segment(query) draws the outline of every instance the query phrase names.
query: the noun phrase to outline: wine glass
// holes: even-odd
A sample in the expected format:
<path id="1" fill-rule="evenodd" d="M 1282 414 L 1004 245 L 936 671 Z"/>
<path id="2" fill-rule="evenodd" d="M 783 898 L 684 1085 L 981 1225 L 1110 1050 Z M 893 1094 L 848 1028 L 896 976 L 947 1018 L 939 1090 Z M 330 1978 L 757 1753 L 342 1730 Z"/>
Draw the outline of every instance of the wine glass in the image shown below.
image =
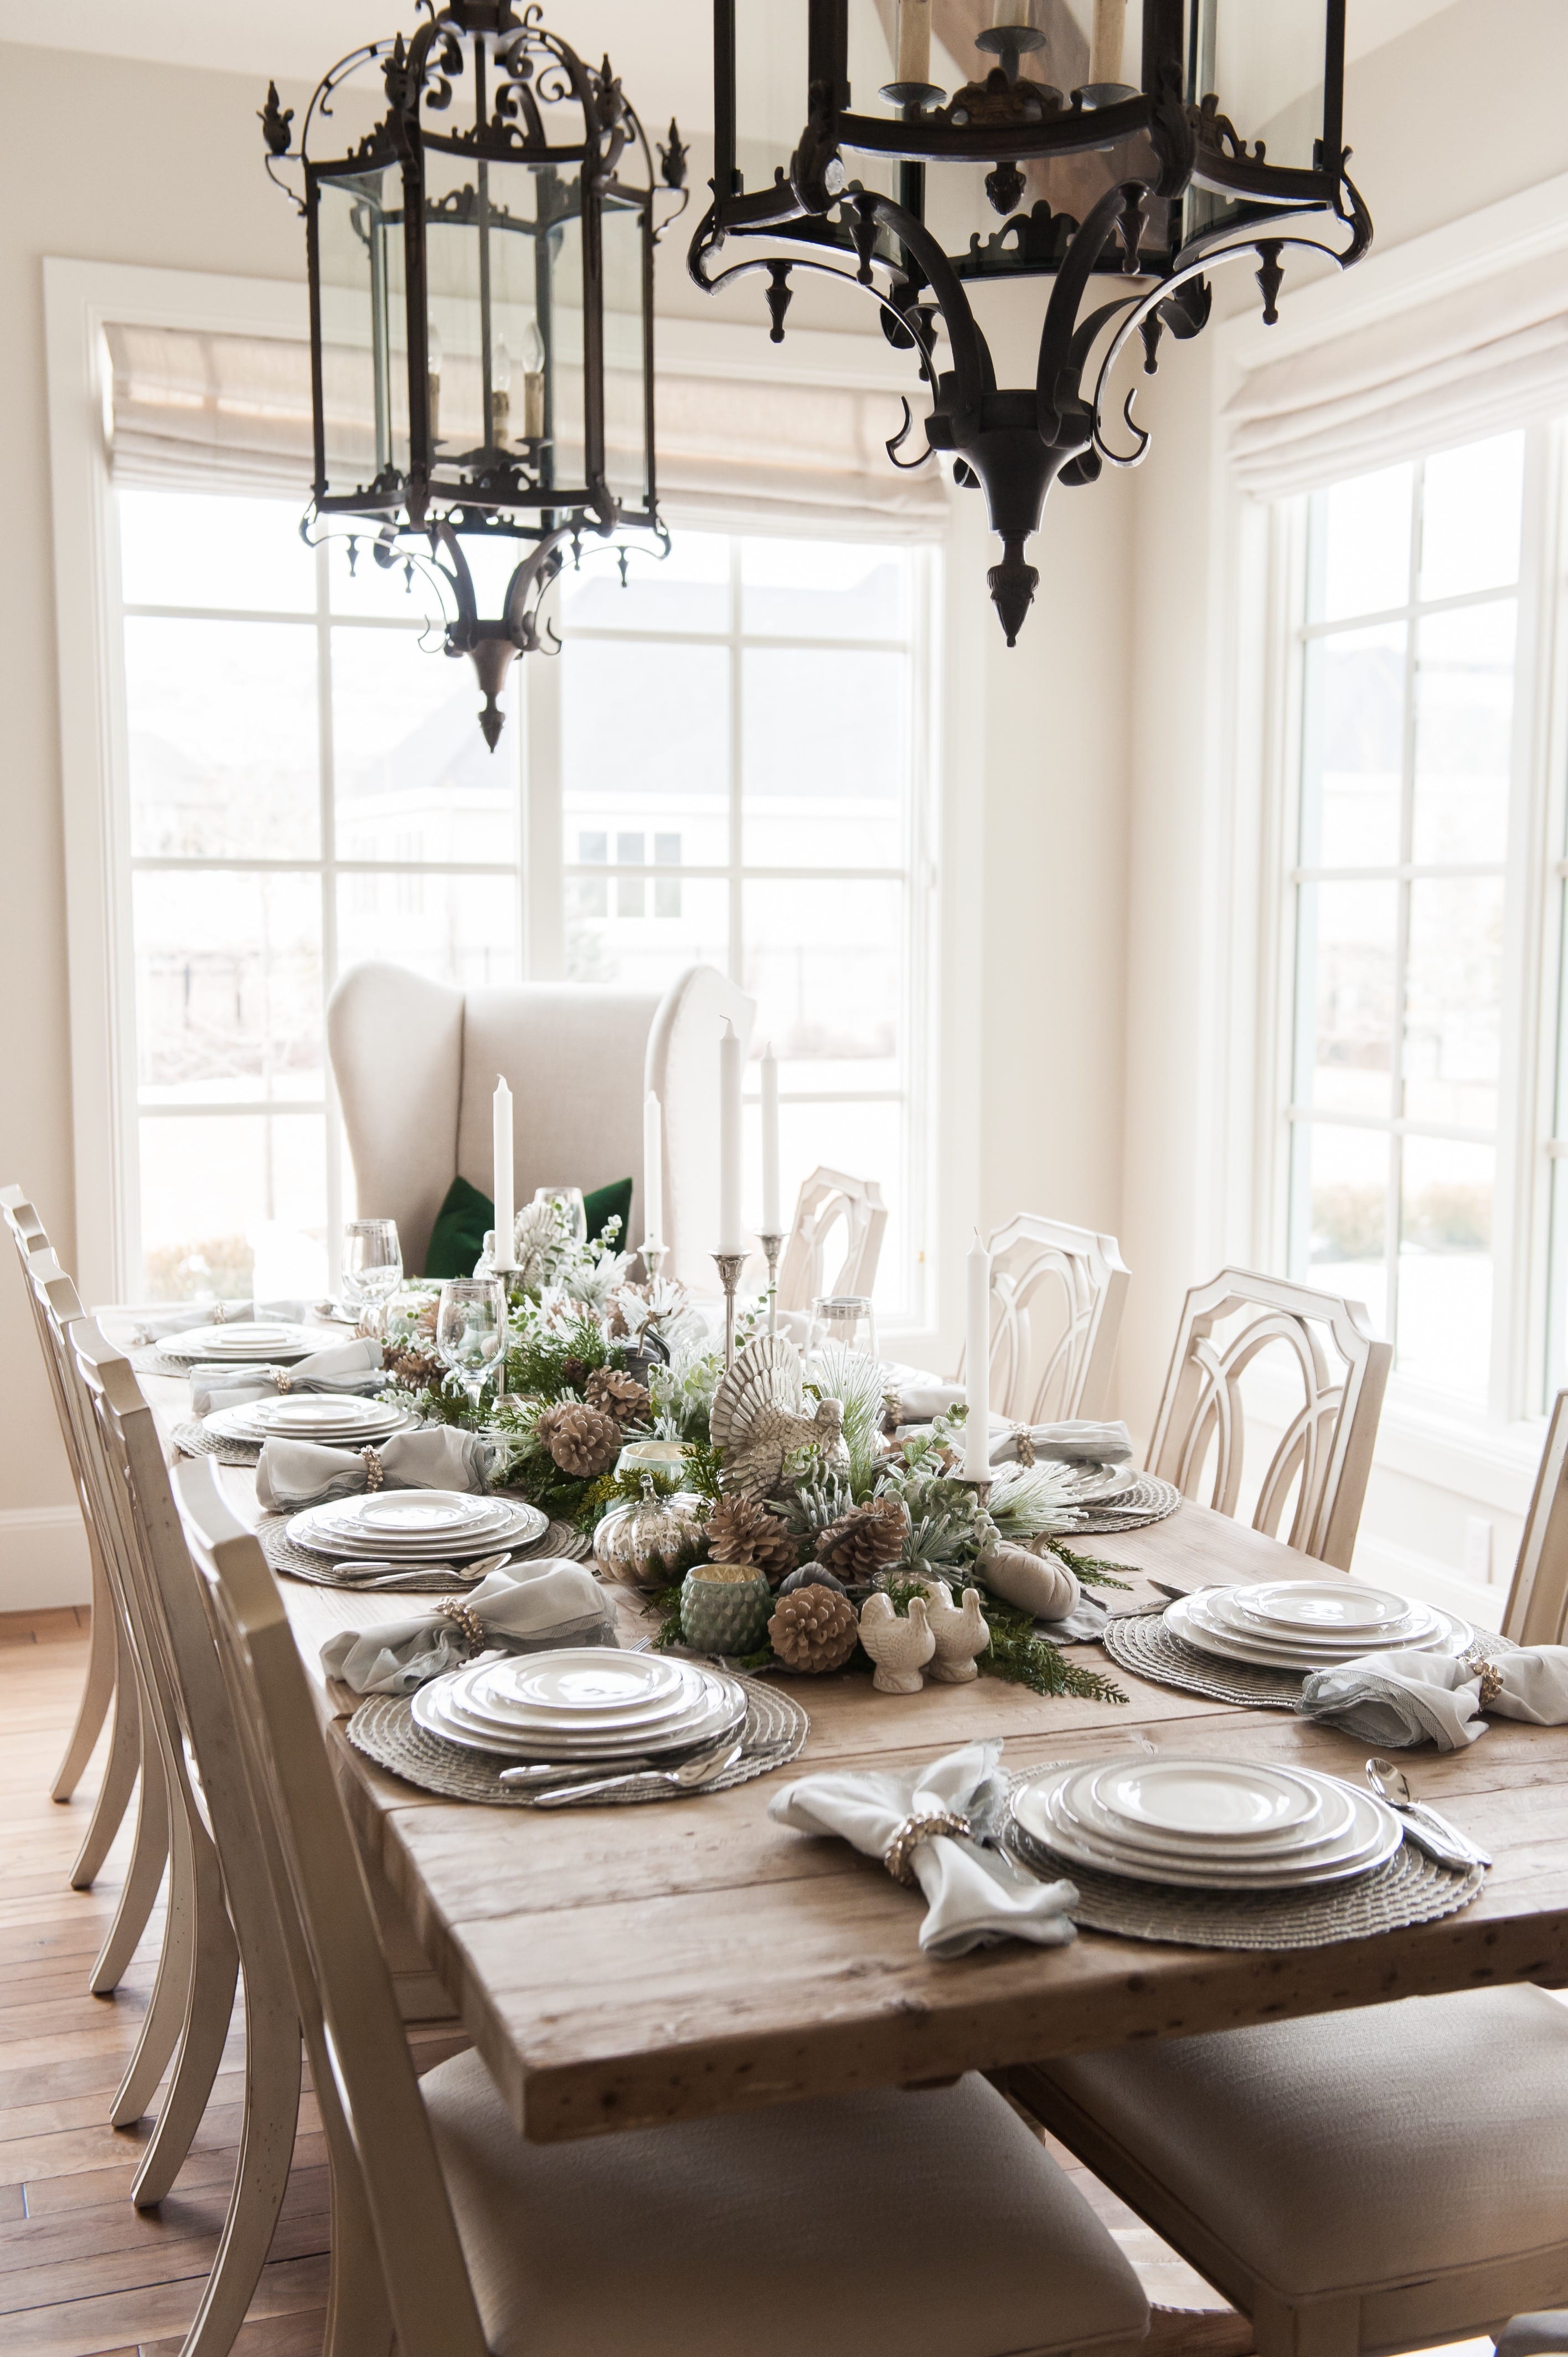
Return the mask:
<path id="1" fill-rule="evenodd" d="M 564 1212 L 564 1227 L 567 1237 L 579 1244 L 586 1243 L 587 1222 L 583 1190 L 578 1187 L 560 1186 L 542 1186 L 535 1189 L 533 1200 L 535 1203 L 554 1202 L 562 1206 Z"/>
<path id="2" fill-rule="evenodd" d="M 342 1289 L 346 1304 L 361 1311 L 361 1321 L 373 1334 L 383 1331 L 385 1308 L 403 1283 L 403 1261 L 395 1221 L 388 1219 L 356 1220 L 345 1225 L 342 1261 Z"/>
<path id="3" fill-rule="evenodd" d="M 438 1354 L 449 1370 L 460 1379 L 477 1414 L 484 1383 L 502 1359 L 507 1344 L 507 1302 L 504 1283 L 499 1278 L 449 1280 L 443 1286 L 439 1300 L 435 1340 Z"/>

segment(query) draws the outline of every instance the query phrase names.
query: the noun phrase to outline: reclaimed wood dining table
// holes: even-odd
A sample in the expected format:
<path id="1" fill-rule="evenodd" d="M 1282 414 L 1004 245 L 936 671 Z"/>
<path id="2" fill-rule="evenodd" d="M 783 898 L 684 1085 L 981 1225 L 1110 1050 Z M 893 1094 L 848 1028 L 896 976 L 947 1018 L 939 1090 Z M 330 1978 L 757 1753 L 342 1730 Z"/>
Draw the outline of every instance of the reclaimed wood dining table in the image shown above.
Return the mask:
<path id="1" fill-rule="evenodd" d="M 1155 1943 L 1088 1932 L 1055 1949 L 1009 1943 L 943 1963 L 919 1953 L 923 1900 L 841 1840 L 809 1837 L 770 1820 L 767 1804 L 786 1781 L 819 1770 L 908 1770 L 977 1738 L 1001 1738 L 1006 1768 L 1090 1758 L 1136 1738 L 1166 1750 L 1309 1765 L 1359 1780 L 1369 1745 L 1280 1710 L 1240 1708 L 1177 1692 L 1114 1668 L 1122 1704 L 1042 1696 L 994 1677 L 886 1696 L 850 1673 L 790 1682 L 811 1720 L 803 1757 L 788 1768 L 728 1791 L 660 1803 L 537 1812 L 450 1802 L 417 1790 L 358 1753 L 345 1734 L 357 1697 L 321 1676 L 319 1646 L 335 1629 L 406 1617 L 421 1601 L 397 1593 L 348 1594 L 284 1577 L 279 1580 L 303 1657 L 314 1674 L 358 1837 L 405 1906 L 427 1957 L 526 2137 L 546 2143 L 861 2089 L 940 2083 L 969 2070 L 1001 2072 L 1036 2059 L 1513 1981 L 1568 1982 L 1568 1731 L 1500 1721 L 1461 1755 L 1409 1754 L 1410 1781 L 1496 1857 L 1480 1897 L 1450 1918 L 1316 1949 L 1265 1953 Z M 1161 1523 L 1090 1543 L 1099 1555 L 1131 1567 L 1131 1594 L 1110 1597 L 1116 1609 L 1157 1600 L 1151 1578 L 1175 1587 L 1322 1573 L 1323 1566 L 1191 1501 Z M 190 1412 L 184 1381 L 143 1379 L 166 1436 Z M 256 1521 L 253 1474 L 231 1467 L 220 1477 L 237 1512 Z M 623 1642 L 648 1633 L 645 1607 L 620 1593 Z M 1092 1645 L 1074 1657 L 1111 1669 Z"/>

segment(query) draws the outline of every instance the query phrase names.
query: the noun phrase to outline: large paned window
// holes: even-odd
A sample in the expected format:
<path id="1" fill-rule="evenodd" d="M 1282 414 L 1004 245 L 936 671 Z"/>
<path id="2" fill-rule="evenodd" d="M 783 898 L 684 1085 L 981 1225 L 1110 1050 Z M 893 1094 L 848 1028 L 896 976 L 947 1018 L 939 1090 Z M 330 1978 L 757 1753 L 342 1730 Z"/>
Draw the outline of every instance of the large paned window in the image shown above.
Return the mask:
<path id="1" fill-rule="evenodd" d="M 508 727 L 493 758 L 479 735 L 472 671 L 421 643 L 424 601 L 341 539 L 306 549 L 295 502 L 160 490 L 118 493 L 125 697 L 125 776 L 134 1019 L 135 1136 L 123 1141 L 137 1186 L 144 1293 L 309 1293 L 329 1280 L 332 1241 L 352 1204 L 324 1048 L 324 1005 L 338 974 L 357 959 L 383 957 L 465 988 L 531 974 L 658 989 L 699 958 L 725 968 L 759 998 L 758 1030 L 782 1059 L 784 1199 L 819 1161 L 880 1179 L 895 1211 L 883 1264 L 888 1313 L 918 1308 L 925 942 L 932 876 L 926 815 L 926 727 L 918 691 L 935 559 L 923 550 L 682 533 L 667 565 L 633 564 L 628 587 L 602 562 L 567 578 L 560 604 L 563 657 L 518 667 Z M 519 685 L 552 723 L 517 709 Z"/>
<path id="2" fill-rule="evenodd" d="M 1395 1340 L 1397 1381 L 1406 1392 L 1509 1418 L 1540 1412 L 1548 1376 L 1543 1204 L 1550 1116 L 1534 1079 L 1531 1047 L 1557 927 L 1539 891 L 1553 805 L 1533 714 L 1539 614 L 1551 590 L 1541 494 L 1550 436 L 1541 429 L 1504 434 L 1328 488 L 1291 518 L 1299 560 L 1294 673 L 1294 813 L 1289 834 L 1288 1255 L 1293 1275 L 1366 1302 L 1376 1328 Z"/>

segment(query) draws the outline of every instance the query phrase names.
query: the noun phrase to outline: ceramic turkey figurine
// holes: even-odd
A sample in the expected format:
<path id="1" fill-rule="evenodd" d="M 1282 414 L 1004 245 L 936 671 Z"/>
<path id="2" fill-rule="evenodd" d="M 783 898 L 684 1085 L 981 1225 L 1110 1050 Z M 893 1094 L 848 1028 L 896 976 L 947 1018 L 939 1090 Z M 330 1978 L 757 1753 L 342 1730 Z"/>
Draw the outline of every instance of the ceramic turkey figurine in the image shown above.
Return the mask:
<path id="1" fill-rule="evenodd" d="M 785 1336 L 763 1333 L 741 1349 L 717 1387 L 710 1414 L 710 1438 L 723 1458 L 726 1488 L 759 1501 L 779 1491 L 788 1459 L 808 1447 L 820 1448 L 828 1467 L 846 1466 L 841 1402 L 818 1400 L 812 1415 L 807 1415 L 800 1353 Z"/>
<path id="2" fill-rule="evenodd" d="M 876 1692 L 910 1695 L 920 1691 L 924 1683 L 922 1671 L 935 1651 L 935 1640 L 928 1618 L 927 1603 L 920 1596 L 910 1599 L 907 1618 L 897 1614 L 890 1598 L 880 1590 L 873 1594 L 861 1609 L 860 1641 L 875 1664 L 873 1684 Z"/>
<path id="3" fill-rule="evenodd" d="M 990 1645 L 990 1627 L 982 1613 L 979 1591 L 971 1586 L 963 1591 L 961 1606 L 955 1606 L 945 1582 L 929 1582 L 928 1615 L 935 1647 L 935 1657 L 929 1673 L 934 1682 L 957 1684 L 972 1681 L 979 1675 L 976 1657 Z"/>

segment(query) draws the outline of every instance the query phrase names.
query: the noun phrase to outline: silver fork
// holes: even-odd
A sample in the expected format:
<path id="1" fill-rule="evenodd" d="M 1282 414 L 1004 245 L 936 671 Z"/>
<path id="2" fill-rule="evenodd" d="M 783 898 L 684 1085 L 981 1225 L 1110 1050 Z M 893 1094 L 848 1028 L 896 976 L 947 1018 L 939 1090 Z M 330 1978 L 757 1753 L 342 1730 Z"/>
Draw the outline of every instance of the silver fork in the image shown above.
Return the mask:
<path id="1" fill-rule="evenodd" d="M 738 1741 L 687 1761 L 674 1770 L 625 1772 L 590 1781 L 554 1786 L 540 1794 L 534 1805 L 542 1809 L 565 1805 L 581 1799 L 610 1792 L 633 1782 L 655 1781 L 675 1792 L 696 1790 L 721 1773 L 740 1757 L 745 1745 Z"/>

